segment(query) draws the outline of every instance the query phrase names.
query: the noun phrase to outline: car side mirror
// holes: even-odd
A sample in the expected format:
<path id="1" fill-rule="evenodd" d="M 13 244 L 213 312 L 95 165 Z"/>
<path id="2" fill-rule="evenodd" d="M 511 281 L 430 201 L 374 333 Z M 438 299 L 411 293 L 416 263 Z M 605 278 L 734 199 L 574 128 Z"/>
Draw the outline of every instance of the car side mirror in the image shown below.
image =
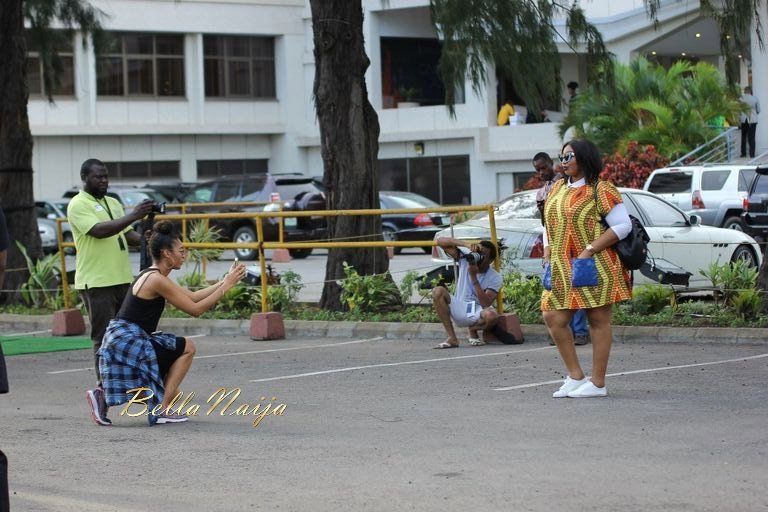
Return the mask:
<path id="1" fill-rule="evenodd" d="M 689 217 L 689 224 L 692 226 L 697 226 L 701 224 L 701 218 L 700 216 L 695 214 L 691 214 Z"/>
<path id="2" fill-rule="evenodd" d="M 56 214 L 50 213 L 46 215 L 46 219 L 47 218 L 51 220 L 55 220 L 57 218 Z"/>

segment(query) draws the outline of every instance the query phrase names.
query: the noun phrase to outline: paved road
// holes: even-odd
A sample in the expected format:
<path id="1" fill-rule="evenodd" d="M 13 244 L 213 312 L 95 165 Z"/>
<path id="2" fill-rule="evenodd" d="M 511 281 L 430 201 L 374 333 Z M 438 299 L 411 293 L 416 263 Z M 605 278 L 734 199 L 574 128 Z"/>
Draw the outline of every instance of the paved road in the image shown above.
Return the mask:
<path id="1" fill-rule="evenodd" d="M 768 345 L 617 343 L 611 357 L 608 399 L 550 399 L 562 369 L 555 351 L 542 341 L 513 347 L 493 345 L 444 351 L 431 350 L 432 342 L 396 339 L 303 338 L 255 343 L 243 337 L 196 337 L 199 355 L 183 387 L 201 407 L 199 415 L 187 424 L 146 427 L 144 419 L 122 417 L 113 409 L 114 428 L 97 427 L 87 416 L 84 391 L 93 380 L 88 350 L 8 357 L 12 394 L 0 396 L 0 443 L 10 459 L 11 506 L 14 511 L 331 511 L 611 511 L 755 511 L 768 509 L 768 449 L 765 375 L 768 368 Z M 283 417 L 267 417 L 254 429 L 251 417 L 205 415 L 205 399 L 221 386 L 242 388 L 236 404 L 285 403 Z M 578 348 L 584 362 L 589 362 L 590 346 Z"/>

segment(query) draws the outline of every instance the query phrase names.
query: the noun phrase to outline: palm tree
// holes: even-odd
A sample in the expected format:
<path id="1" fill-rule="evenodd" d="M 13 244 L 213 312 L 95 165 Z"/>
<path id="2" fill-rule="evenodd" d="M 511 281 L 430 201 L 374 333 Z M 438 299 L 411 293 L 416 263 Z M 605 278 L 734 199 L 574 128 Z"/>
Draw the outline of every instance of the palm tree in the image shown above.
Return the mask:
<path id="1" fill-rule="evenodd" d="M 667 69 L 638 57 L 628 65 L 613 63 L 614 88 L 611 92 L 596 86 L 590 86 L 578 96 L 560 127 L 561 136 L 572 127 L 578 136 L 590 138 L 606 153 L 620 151 L 631 141 L 654 145 L 660 153 L 671 158 L 682 155 L 718 134 L 719 128 L 712 124 L 713 119 L 721 115 L 734 120 L 741 109 L 738 90 L 726 83 L 716 68 L 708 63 L 691 64 L 680 60 Z"/>

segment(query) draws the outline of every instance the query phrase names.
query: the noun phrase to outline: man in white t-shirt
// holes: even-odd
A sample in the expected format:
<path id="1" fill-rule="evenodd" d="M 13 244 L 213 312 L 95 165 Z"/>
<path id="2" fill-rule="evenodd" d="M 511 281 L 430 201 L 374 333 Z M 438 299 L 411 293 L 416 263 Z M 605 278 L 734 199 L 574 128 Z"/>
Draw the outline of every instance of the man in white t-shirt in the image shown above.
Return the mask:
<path id="1" fill-rule="evenodd" d="M 491 241 L 482 241 L 478 244 L 470 244 L 451 238 L 440 237 L 436 242 L 448 255 L 458 262 L 458 278 L 454 294 L 450 295 L 446 287 L 438 286 L 432 290 L 433 305 L 448 335 L 447 339 L 435 347 L 439 349 L 454 348 L 459 346 L 453 323 L 460 327 L 468 327 L 471 332 L 491 330 L 496 324 L 498 315 L 493 305 L 502 284 L 502 277 L 491 265 L 497 256 L 497 248 Z M 475 346 L 486 344 L 481 339 L 470 337 L 470 344 Z"/>

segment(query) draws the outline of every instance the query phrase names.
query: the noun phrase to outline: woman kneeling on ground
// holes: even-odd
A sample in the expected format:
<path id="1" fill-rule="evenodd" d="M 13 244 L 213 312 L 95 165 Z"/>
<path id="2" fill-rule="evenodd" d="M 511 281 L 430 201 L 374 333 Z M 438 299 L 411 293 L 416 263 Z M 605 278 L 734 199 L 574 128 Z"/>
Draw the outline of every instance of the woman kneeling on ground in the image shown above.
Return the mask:
<path id="1" fill-rule="evenodd" d="M 147 402 L 149 425 L 187 421 L 187 416 L 171 413 L 168 409 L 191 365 L 196 350 L 193 341 L 175 335 L 156 331 L 166 301 L 187 314 L 198 316 L 213 307 L 227 291 L 240 281 L 245 274 L 245 265 L 235 262 L 222 281 L 195 292 L 182 287 L 168 277 L 173 269 L 179 270 L 187 254 L 171 221 L 162 221 L 155 224 L 149 243 L 153 265 L 142 271 L 132 284 L 117 316 L 108 326 L 99 352 L 101 373 L 104 391 L 102 404 L 89 399 L 93 418 L 99 425 L 111 424 L 106 418 L 107 407 L 125 403 L 135 395 L 127 391 L 136 388 L 149 388 L 153 395 Z M 152 414 L 152 410 L 159 402 L 161 414 Z"/>

